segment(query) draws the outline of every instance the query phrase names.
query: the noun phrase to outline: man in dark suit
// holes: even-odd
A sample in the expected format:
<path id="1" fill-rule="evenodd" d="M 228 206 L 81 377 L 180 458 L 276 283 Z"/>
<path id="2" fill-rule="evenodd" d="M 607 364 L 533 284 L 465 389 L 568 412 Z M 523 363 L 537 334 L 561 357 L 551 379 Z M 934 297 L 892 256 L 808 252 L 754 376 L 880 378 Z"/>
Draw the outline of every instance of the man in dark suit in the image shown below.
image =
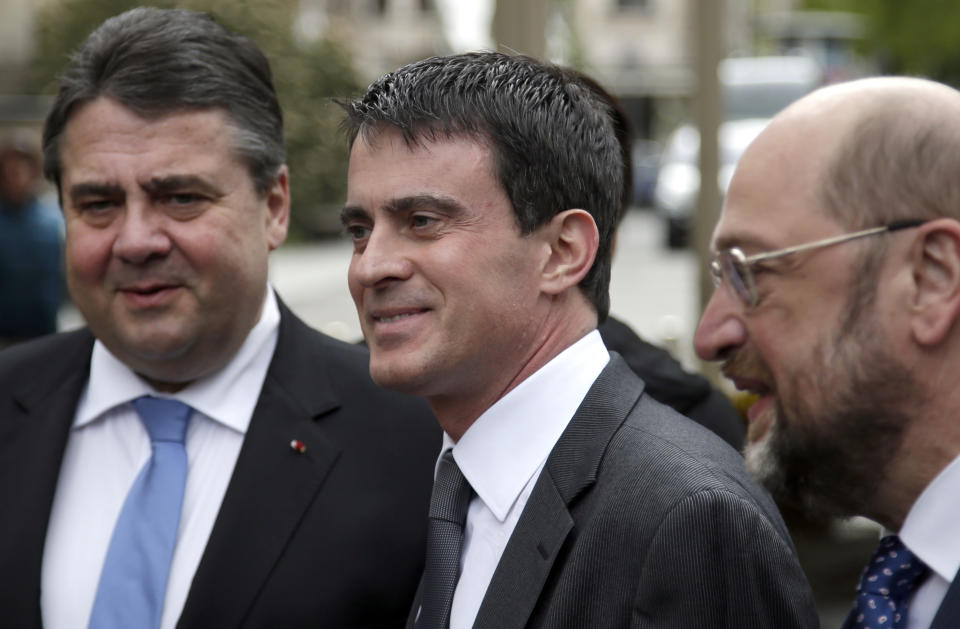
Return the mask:
<path id="1" fill-rule="evenodd" d="M 8 627 L 133 627 L 402 627 L 421 572 L 432 471 L 441 436 L 425 403 L 378 389 L 369 379 L 367 352 L 313 332 L 288 310 L 267 284 L 268 253 L 285 240 L 290 212 L 281 115 L 266 59 L 254 43 L 217 25 L 209 16 L 178 10 L 136 9 L 105 22 L 84 42 L 65 74 L 44 131 L 46 173 L 58 187 L 65 219 L 68 287 L 89 328 L 29 342 L 0 353 L 0 616 Z"/>
<path id="2" fill-rule="evenodd" d="M 607 314 L 611 240 L 617 218 L 622 167 L 606 106 L 566 72 L 521 56 L 476 53 L 419 61 L 378 79 L 362 98 L 346 105 L 352 147 L 343 222 L 355 245 L 348 281 L 371 352 L 370 372 L 379 385 L 426 396 L 446 434 L 432 494 L 425 571 L 408 625 L 418 629 L 437 628 L 802 627 L 818 625 L 812 597 L 783 524 L 770 498 L 750 480 L 737 453 L 710 432 L 654 401 L 620 357 L 607 351 L 595 327 Z"/>
<path id="3" fill-rule="evenodd" d="M 946 629 L 960 626 L 960 545 L 956 544 L 960 482 L 960 400 L 953 377 L 960 369 L 960 198 L 956 167 L 960 136 L 960 92 L 950 87 L 917 78 L 889 77 L 861 80 L 824 88 L 796 102 L 775 118 L 746 151 L 735 172 L 713 239 L 718 252 L 712 265 L 718 286 L 702 316 L 694 342 L 701 358 L 724 361 L 724 372 L 738 387 L 760 396 L 749 412 L 748 467 L 786 502 L 821 516 L 867 516 L 887 530 L 865 571 L 845 628 L 895 626 Z"/>

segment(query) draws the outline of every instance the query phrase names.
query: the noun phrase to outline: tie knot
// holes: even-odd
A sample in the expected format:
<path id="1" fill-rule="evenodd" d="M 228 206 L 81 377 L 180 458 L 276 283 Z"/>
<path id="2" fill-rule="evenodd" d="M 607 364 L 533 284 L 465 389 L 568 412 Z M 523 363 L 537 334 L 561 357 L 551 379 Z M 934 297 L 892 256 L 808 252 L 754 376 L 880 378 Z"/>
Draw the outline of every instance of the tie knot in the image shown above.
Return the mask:
<path id="1" fill-rule="evenodd" d="M 132 403 L 148 431 L 152 443 L 161 442 L 169 442 L 184 443 L 187 425 L 192 409 L 189 405 L 173 399 L 144 396 L 133 400 Z"/>
<path id="2" fill-rule="evenodd" d="M 897 535 L 891 535 L 883 538 L 872 556 L 859 585 L 859 591 L 889 597 L 897 602 L 906 599 L 921 579 L 928 574 L 929 568 L 904 546 Z"/>
<path id="3" fill-rule="evenodd" d="M 438 464 L 431 502 L 430 513 L 431 518 L 444 520 L 463 525 L 472 494 L 472 488 L 462 473 L 452 455 L 452 450 L 447 450 L 441 457 Z"/>

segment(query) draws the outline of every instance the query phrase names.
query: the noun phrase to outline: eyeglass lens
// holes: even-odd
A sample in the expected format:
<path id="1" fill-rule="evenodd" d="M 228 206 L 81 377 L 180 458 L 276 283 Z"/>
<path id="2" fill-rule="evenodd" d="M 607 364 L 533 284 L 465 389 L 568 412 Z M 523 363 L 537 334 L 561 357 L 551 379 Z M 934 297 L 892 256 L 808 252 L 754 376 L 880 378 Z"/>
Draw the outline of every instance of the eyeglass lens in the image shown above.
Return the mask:
<path id="1" fill-rule="evenodd" d="M 753 304 L 753 293 L 748 275 L 750 271 L 745 266 L 736 256 L 732 251 L 726 251 L 721 254 L 720 258 L 723 274 L 730 285 L 739 298 L 748 306 Z"/>

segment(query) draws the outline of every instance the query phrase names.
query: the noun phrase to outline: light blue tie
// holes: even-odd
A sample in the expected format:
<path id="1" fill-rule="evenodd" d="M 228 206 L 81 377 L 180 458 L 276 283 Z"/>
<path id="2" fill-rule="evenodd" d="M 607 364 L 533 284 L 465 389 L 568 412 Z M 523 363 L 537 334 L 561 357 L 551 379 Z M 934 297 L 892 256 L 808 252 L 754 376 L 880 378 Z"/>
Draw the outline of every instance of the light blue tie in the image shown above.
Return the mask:
<path id="1" fill-rule="evenodd" d="M 115 527 L 103 568 L 89 624 L 90 629 L 152 629 L 160 625 L 169 570 L 177 535 L 187 473 L 187 459 L 184 442 L 187 425 L 192 409 L 180 401 L 145 396 L 132 401 L 151 438 L 152 456 L 141 470 L 128 494 Z"/>

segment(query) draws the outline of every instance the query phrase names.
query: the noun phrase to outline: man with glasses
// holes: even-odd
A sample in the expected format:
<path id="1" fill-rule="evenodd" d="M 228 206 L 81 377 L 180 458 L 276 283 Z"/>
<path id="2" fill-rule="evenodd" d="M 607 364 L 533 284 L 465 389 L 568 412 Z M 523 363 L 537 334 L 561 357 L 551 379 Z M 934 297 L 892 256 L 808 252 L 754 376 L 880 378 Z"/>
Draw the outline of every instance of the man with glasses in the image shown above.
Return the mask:
<path id="1" fill-rule="evenodd" d="M 780 499 L 822 516 L 866 516 L 882 524 L 888 532 L 865 572 L 845 628 L 894 626 L 943 629 L 960 624 L 960 545 L 954 532 L 960 517 L 960 422 L 960 394 L 953 376 L 960 368 L 960 179 L 957 175 L 960 146 L 960 91 L 926 80 L 888 77 L 863 80 L 824 88 L 795 103 L 777 116 L 745 153 L 734 176 L 713 239 L 716 254 L 711 267 L 717 287 L 703 315 L 695 339 L 697 353 L 704 359 L 723 361 L 723 372 L 740 388 L 760 396 L 748 412 L 747 465 Z"/>

